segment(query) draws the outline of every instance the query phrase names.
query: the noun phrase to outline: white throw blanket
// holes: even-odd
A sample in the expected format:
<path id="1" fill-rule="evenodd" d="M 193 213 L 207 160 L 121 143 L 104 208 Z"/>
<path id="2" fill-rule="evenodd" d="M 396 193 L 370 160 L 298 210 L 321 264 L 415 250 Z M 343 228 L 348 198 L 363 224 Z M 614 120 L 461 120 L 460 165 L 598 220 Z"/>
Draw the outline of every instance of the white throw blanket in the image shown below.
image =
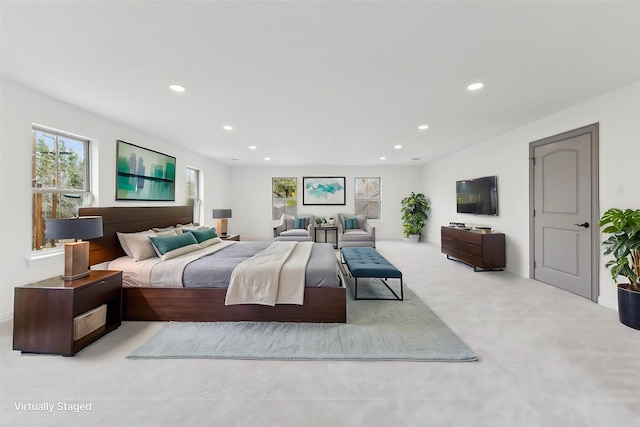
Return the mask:
<path id="1" fill-rule="evenodd" d="M 273 306 L 277 304 L 303 304 L 306 266 L 310 257 L 313 244 L 312 242 L 275 242 L 264 250 L 253 257 L 242 262 L 233 270 L 226 296 L 225 305 L 244 304 L 257 304 Z"/>

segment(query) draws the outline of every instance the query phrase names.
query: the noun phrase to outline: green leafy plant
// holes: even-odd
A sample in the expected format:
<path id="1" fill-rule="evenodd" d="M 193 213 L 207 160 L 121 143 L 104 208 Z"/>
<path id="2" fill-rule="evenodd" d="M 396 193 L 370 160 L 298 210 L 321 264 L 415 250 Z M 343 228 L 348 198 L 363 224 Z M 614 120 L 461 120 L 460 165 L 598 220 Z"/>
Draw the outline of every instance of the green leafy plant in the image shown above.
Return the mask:
<path id="1" fill-rule="evenodd" d="M 403 230 L 405 237 L 409 237 L 411 235 L 420 235 L 426 223 L 430 209 L 430 204 L 423 193 L 413 193 L 401 200 L 401 208 L 403 224 Z"/>
<path id="2" fill-rule="evenodd" d="M 633 210 L 629 209 L 624 210 L 613 208 L 606 211 L 602 216 L 600 220 L 600 227 L 604 227 L 603 233 L 611 235 L 602 244 L 605 255 L 613 255 L 613 259 L 604 264 L 607 268 L 611 268 L 611 275 L 615 283 L 620 275 L 629 279 L 629 289 L 640 292 L 640 209 Z"/>

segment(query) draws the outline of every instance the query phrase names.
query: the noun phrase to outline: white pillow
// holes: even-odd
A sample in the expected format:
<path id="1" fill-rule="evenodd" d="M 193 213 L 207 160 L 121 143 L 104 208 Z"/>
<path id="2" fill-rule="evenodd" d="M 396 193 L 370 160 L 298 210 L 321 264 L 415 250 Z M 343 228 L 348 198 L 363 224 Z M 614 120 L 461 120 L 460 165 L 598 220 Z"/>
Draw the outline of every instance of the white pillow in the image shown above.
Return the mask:
<path id="1" fill-rule="evenodd" d="M 219 237 L 215 237 L 201 242 L 199 244 L 201 248 L 207 247 L 221 242 L 221 240 Z"/>
<path id="2" fill-rule="evenodd" d="M 161 237 L 174 235 L 176 234 L 174 230 L 156 233 L 150 230 L 146 231 L 133 233 L 117 233 L 118 238 L 123 249 L 128 256 L 132 257 L 135 261 L 139 261 L 158 256 L 148 236 L 161 236 Z"/>

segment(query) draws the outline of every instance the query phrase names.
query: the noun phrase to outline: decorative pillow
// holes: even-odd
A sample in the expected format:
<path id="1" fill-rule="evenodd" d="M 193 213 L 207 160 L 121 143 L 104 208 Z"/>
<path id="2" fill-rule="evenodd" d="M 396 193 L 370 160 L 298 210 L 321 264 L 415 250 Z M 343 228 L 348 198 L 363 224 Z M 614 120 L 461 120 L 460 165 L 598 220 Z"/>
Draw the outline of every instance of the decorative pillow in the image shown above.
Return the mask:
<path id="1" fill-rule="evenodd" d="M 295 217 L 288 215 L 283 213 L 281 216 L 281 220 L 285 223 L 285 230 L 289 230 L 294 228 L 295 221 Z"/>
<path id="2" fill-rule="evenodd" d="M 221 242 L 222 241 L 219 237 L 215 237 L 207 240 L 205 240 L 199 243 L 200 247 L 203 248 L 217 244 Z"/>
<path id="3" fill-rule="evenodd" d="M 122 233 L 118 232 L 117 235 L 121 245 L 126 254 L 131 257 L 136 261 L 140 261 L 157 256 L 153 246 L 149 240 L 149 236 L 156 236 L 151 230 L 146 231 L 133 233 Z"/>
<path id="4" fill-rule="evenodd" d="M 148 237 L 158 255 L 163 260 L 170 259 L 183 254 L 197 250 L 201 248 L 195 237 L 192 233 L 182 233 L 184 234 L 164 237 L 160 237 L 150 236 Z"/>
<path id="5" fill-rule="evenodd" d="M 296 217 L 295 220 L 293 229 L 306 229 L 307 227 L 307 222 L 308 218 L 302 217 Z"/>
<path id="6" fill-rule="evenodd" d="M 217 237 L 217 234 L 215 230 L 211 228 L 204 228 L 206 229 L 198 230 L 190 230 L 192 229 L 185 230 L 185 234 L 188 233 L 193 234 L 197 241 L 197 243 L 201 243 L 204 241 Z"/>
<path id="7" fill-rule="evenodd" d="M 190 227 L 194 227 L 194 224 L 192 223 L 188 223 L 190 224 L 176 224 L 175 228 Z"/>
<path id="8" fill-rule="evenodd" d="M 160 228 L 152 228 L 152 231 L 156 233 L 162 232 L 173 231 L 174 229 L 173 225 L 168 227 Z"/>
<path id="9" fill-rule="evenodd" d="M 200 226 L 202 225 L 197 226 L 195 225 L 193 226 L 185 226 L 178 228 L 181 230 L 184 232 L 184 231 L 193 230 L 202 230 L 206 228 L 205 226 Z"/>
<path id="10" fill-rule="evenodd" d="M 350 218 L 345 218 L 345 228 L 346 230 L 353 229 L 358 229 L 358 221 L 356 217 L 348 217 Z"/>

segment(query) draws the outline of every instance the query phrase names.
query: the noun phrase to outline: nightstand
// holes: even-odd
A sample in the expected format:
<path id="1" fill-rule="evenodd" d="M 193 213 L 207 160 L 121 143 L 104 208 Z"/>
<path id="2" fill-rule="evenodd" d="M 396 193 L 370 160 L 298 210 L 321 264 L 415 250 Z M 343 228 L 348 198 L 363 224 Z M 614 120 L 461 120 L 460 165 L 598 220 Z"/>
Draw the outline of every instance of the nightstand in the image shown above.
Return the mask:
<path id="1" fill-rule="evenodd" d="M 26 353 L 60 354 L 66 356 L 72 356 L 85 347 L 121 325 L 122 287 L 122 271 L 91 270 L 89 276 L 74 280 L 63 280 L 60 276 L 21 286 L 15 288 L 14 303 L 13 349 Z"/>
<path id="2" fill-rule="evenodd" d="M 240 241 L 240 235 L 238 234 L 228 234 L 224 236 L 219 236 L 221 240 L 234 241 Z"/>

